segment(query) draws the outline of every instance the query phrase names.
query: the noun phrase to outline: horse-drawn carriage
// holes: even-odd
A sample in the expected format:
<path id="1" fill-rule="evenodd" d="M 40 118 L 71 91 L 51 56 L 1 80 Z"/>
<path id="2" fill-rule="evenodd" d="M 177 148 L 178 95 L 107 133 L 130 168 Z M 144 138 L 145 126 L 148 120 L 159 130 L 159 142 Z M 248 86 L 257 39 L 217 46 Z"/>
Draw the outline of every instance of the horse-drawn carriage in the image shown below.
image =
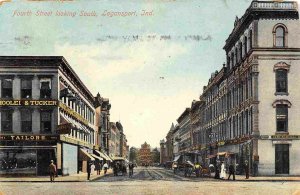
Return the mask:
<path id="1" fill-rule="evenodd" d="M 125 176 L 127 173 L 127 168 L 128 164 L 127 159 L 120 157 L 114 157 L 113 160 L 113 166 L 112 164 L 114 176 Z"/>

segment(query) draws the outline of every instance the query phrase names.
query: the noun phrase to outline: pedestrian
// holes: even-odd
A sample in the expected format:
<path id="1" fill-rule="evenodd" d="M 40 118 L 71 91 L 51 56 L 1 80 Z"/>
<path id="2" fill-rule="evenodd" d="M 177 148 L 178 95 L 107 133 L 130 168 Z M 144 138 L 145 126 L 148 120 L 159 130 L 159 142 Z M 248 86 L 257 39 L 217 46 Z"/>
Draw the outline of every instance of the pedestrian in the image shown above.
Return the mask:
<path id="1" fill-rule="evenodd" d="M 196 177 L 199 177 L 200 175 L 200 171 L 201 167 L 199 163 L 197 161 L 195 164 L 195 169 Z"/>
<path id="2" fill-rule="evenodd" d="M 90 180 L 91 168 L 91 164 L 88 160 L 87 167 L 87 180 Z"/>
<path id="3" fill-rule="evenodd" d="M 129 163 L 129 177 L 132 177 L 133 175 L 133 171 L 134 167 L 133 163 Z"/>
<path id="4" fill-rule="evenodd" d="M 220 177 L 221 179 L 225 179 L 226 177 L 226 171 L 224 162 L 221 163 L 221 168 Z"/>
<path id="5" fill-rule="evenodd" d="M 232 174 L 233 176 L 233 180 L 235 180 L 235 170 L 234 165 L 232 162 L 229 167 L 229 172 L 228 181 L 230 178 Z"/>
<path id="6" fill-rule="evenodd" d="M 114 176 L 117 176 L 117 163 L 114 163 L 113 166 L 113 172 Z"/>
<path id="7" fill-rule="evenodd" d="M 55 165 L 53 160 L 51 160 L 50 163 L 49 167 L 50 181 L 53 182 L 54 182 L 55 177 L 56 173 L 56 165 Z"/>
<path id="8" fill-rule="evenodd" d="M 216 162 L 215 167 L 215 177 L 213 178 L 217 179 L 220 179 L 220 170 L 218 165 Z"/>
<path id="9" fill-rule="evenodd" d="M 103 166 L 104 171 L 104 175 L 106 175 L 108 169 L 108 165 L 106 161 Z"/>
<path id="10" fill-rule="evenodd" d="M 177 162 L 174 162 L 172 166 L 174 174 L 176 174 L 178 166 L 177 167 Z"/>
<path id="11" fill-rule="evenodd" d="M 95 163 L 91 163 L 91 175 L 93 175 L 95 171 Z"/>
<path id="12" fill-rule="evenodd" d="M 246 177 L 245 179 L 249 179 L 249 165 L 247 159 L 245 162 L 245 167 L 244 165 Z"/>
<path id="13" fill-rule="evenodd" d="M 97 175 L 100 175 L 101 169 L 101 165 L 99 160 L 98 159 L 95 163 L 95 168 L 97 172 Z"/>

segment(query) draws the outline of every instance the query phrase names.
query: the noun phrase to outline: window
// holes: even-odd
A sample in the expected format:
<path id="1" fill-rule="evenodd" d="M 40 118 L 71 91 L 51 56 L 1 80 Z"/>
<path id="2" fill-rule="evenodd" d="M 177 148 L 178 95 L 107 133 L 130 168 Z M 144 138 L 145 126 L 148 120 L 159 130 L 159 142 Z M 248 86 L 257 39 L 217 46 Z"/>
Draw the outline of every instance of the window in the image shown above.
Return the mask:
<path id="1" fill-rule="evenodd" d="M 247 38 L 245 35 L 244 40 L 244 56 L 248 55 L 247 54 L 248 48 L 247 50 L 248 45 L 247 47 L 248 41 L 247 43 Z"/>
<path id="2" fill-rule="evenodd" d="M 5 98 L 12 98 L 12 88 L 13 82 L 12 84 L 12 79 L 3 79 L 2 82 L 2 97 Z"/>
<path id="3" fill-rule="evenodd" d="M 51 96 L 51 79 L 41 79 L 40 82 L 40 98 L 50 98 Z"/>
<path id="4" fill-rule="evenodd" d="M 41 119 L 40 117 L 41 123 L 41 132 L 51 132 L 51 113 L 53 112 L 49 111 L 41 111 Z"/>
<path id="5" fill-rule="evenodd" d="M 21 82 L 21 98 L 25 98 L 27 99 L 32 97 L 32 80 L 28 79 L 22 79 Z"/>
<path id="6" fill-rule="evenodd" d="M 1 131 L 4 132 L 11 132 L 12 130 L 12 111 L 10 110 L 2 110 L 1 113 Z"/>
<path id="7" fill-rule="evenodd" d="M 278 47 L 284 47 L 285 45 L 285 39 L 284 41 L 285 37 L 284 36 L 285 32 L 284 28 L 282 26 L 278 26 L 280 27 L 277 27 L 275 31 L 276 31 L 275 34 L 275 46 Z"/>
<path id="8" fill-rule="evenodd" d="M 242 56 L 243 52 L 242 42 L 240 42 L 239 45 L 239 61 L 241 62 L 243 58 L 243 54 Z"/>
<path id="9" fill-rule="evenodd" d="M 32 130 L 32 118 L 31 114 L 32 115 L 30 110 L 21 110 L 21 126 L 22 132 L 31 132 Z"/>
<path id="10" fill-rule="evenodd" d="M 277 69 L 276 72 L 276 92 L 281 93 L 286 93 L 288 92 L 287 81 L 287 70 L 285 69 Z"/>
<path id="11" fill-rule="evenodd" d="M 248 52 L 251 48 L 252 50 L 252 30 L 250 30 L 249 33 L 249 45 Z"/>
<path id="12" fill-rule="evenodd" d="M 277 122 L 276 131 L 279 132 L 287 132 L 288 130 L 288 105 L 282 105 L 278 104 L 280 105 L 276 105 L 276 124 Z"/>

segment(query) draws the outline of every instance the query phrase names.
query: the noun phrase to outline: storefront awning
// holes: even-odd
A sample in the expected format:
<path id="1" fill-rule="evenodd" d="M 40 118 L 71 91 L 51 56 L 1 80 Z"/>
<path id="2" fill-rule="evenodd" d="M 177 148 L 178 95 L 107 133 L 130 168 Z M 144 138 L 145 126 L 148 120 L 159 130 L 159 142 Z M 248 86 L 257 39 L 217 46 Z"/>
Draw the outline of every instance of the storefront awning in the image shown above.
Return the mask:
<path id="1" fill-rule="evenodd" d="M 104 159 L 94 154 L 89 154 L 96 159 L 100 160 L 101 161 Z"/>
<path id="2" fill-rule="evenodd" d="M 207 157 L 208 159 L 216 157 L 216 155 L 208 155 Z"/>
<path id="3" fill-rule="evenodd" d="M 97 150 L 94 150 L 99 156 L 108 161 L 111 161 L 112 163 L 112 159 L 105 154 Z"/>
<path id="4" fill-rule="evenodd" d="M 84 150 L 80 148 L 80 155 L 82 159 L 87 160 L 93 161 L 96 159 L 90 155 L 92 154 L 90 154 Z"/>
<path id="5" fill-rule="evenodd" d="M 173 161 L 176 162 L 178 161 L 181 155 L 179 155 L 175 157 Z"/>
<path id="6" fill-rule="evenodd" d="M 112 160 L 116 161 L 120 160 L 124 160 L 125 162 L 125 158 L 121 157 L 112 157 Z"/>

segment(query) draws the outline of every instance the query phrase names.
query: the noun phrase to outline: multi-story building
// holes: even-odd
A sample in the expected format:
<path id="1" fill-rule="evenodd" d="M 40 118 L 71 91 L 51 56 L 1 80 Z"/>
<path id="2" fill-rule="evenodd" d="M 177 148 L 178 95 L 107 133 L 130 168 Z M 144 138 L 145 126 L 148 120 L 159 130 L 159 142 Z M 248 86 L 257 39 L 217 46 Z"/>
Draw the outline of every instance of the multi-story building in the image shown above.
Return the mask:
<path id="1" fill-rule="evenodd" d="M 102 140 L 100 139 L 98 119 L 96 113 L 103 110 L 103 102 L 101 96 L 94 97 L 64 58 L 59 56 L 39 57 L 23 56 L 25 57 L 9 56 L 0 56 L 0 109 L 1 113 L 0 126 L 0 145 L 1 169 L 0 174 L 5 174 L 46 175 L 47 173 L 50 160 L 54 160 L 57 165 L 57 169 L 59 174 L 65 175 L 77 173 L 81 171 L 86 172 L 87 162 L 91 160 L 101 160 L 103 158 L 92 153 L 98 152 Z"/>
<path id="2" fill-rule="evenodd" d="M 172 135 L 173 145 L 172 147 L 173 151 L 172 151 L 174 159 L 171 160 L 173 161 L 178 161 L 180 157 L 180 153 L 179 149 L 180 141 L 179 129 L 179 125 L 177 124 L 176 124 L 172 132 L 173 136 Z"/>
<path id="3" fill-rule="evenodd" d="M 117 149 L 116 144 L 117 140 L 116 137 L 118 129 L 117 128 L 114 122 L 110 122 L 109 140 L 109 156 L 112 157 L 117 156 L 119 155 L 119 151 Z"/>
<path id="4" fill-rule="evenodd" d="M 184 161 L 191 160 L 192 156 L 193 157 L 192 153 L 190 153 L 191 145 L 191 127 L 190 112 L 190 108 L 186 108 L 185 110 L 180 116 L 177 120 L 179 128 L 178 133 L 179 131 L 179 152 L 182 157 L 183 162 Z"/>
<path id="5" fill-rule="evenodd" d="M 143 166 L 147 166 L 152 164 L 152 158 L 151 149 L 150 145 L 145 142 L 146 143 L 142 144 L 140 150 L 139 148 L 138 157 L 139 161 L 138 159 L 139 164 Z"/>
<path id="6" fill-rule="evenodd" d="M 207 144 L 205 139 L 206 137 L 206 131 L 203 131 L 203 124 L 205 112 L 204 111 L 205 102 L 203 101 L 197 101 L 195 100 L 192 102 L 190 114 L 191 126 L 191 147 L 192 161 L 201 163 L 203 165 L 206 161 L 205 162 L 206 154 L 206 144 Z"/>
<path id="7" fill-rule="evenodd" d="M 160 141 L 160 164 L 163 164 L 167 162 L 168 161 L 167 158 L 166 151 L 167 153 L 166 148 L 166 143 L 164 139 Z"/>
<path id="8" fill-rule="evenodd" d="M 94 97 L 78 77 L 67 62 L 63 57 L 32 57 L 0 56 L 0 71 L 1 83 L 0 94 L 1 99 L 0 103 L 1 109 L 1 149 L 0 151 L 2 167 L 2 173 L 45 175 L 50 160 L 56 160 L 58 171 L 63 174 L 76 173 L 84 169 L 87 159 L 94 159 L 87 153 L 92 153 L 93 147 L 95 143 L 95 129 L 94 122 L 95 118 L 94 103 Z M 72 127 L 68 129 L 67 134 L 59 134 L 58 125 L 71 123 Z"/>
<path id="9" fill-rule="evenodd" d="M 166 161 L 172 161 L 174 159 L 173 150 L 173 141 L 174 143 L 173 135 L 173 131 L 175 127 L 173 123 L 172 123 L 171 127 L 167 134 L 166 139 L 165 145 L 166 149 Z"/>
<path id="10" fill-rule="evenodd" d="M 299 39 L 300 29 L 298 6 L 296 2 L 276 1 L 260 1 L 254 0 L 241 18 L 235 18 L 234 28 L 226 41 L 224 48 L 226 52 L 227 62 L 219 71 L 214 72 L 209 80 L 208 84 L 204 88 L 199 100 L 205 102 L 199 107 L 200 113 L 200 134 L 193 133 L 193 147 L 197 141 L 206 153 L 206 158 L 210 160 L 206 163 L 216 163 L 220 161 L 230 162 L 235 161 L 239 172 L 243 172 L 246 160 L 250 164 L 251 172 L 255 175 L 281 175 L 300 175 L 299 156 L 300 133 L 296 131 L 300 124 L 297 115 L 300 110 L 297 75 L 300 71 L 299 65 L 300 55 L 300 44 L 297 40 Z M 191 120 L 193 125 L 196 120 L 193 112 L 192 108 Z M 174 153 L 176 153 L 177 142 L 174 142 Z M 178 138 L 178 133 L 174 132 L 174 139 Z"/>

